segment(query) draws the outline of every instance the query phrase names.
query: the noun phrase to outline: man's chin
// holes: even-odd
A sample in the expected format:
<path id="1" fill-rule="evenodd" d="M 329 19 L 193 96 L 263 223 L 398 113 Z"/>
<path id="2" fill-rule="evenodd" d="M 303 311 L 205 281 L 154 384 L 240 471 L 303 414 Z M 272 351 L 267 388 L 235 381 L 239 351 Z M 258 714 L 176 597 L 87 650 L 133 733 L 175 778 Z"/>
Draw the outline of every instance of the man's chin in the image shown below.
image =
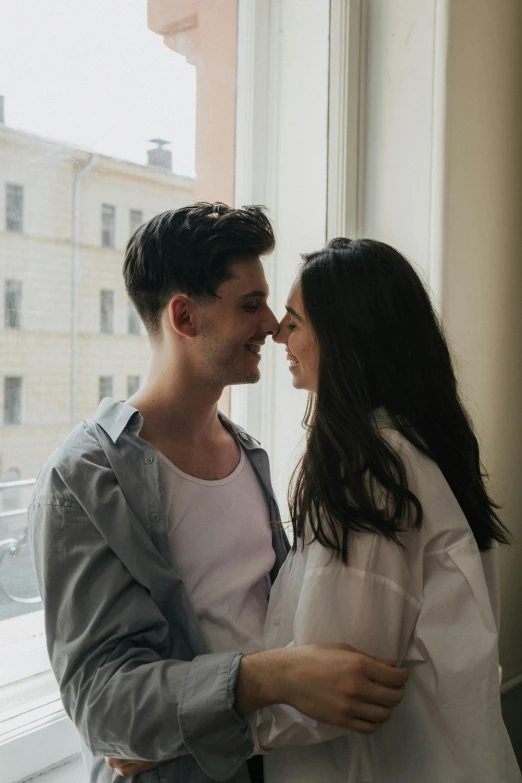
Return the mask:
<path id="1" fill-rule="evenodd" d="M 251 371 L 246 373 L 240 377 L 238 375 L 234 380 L 230 380 L 227 384 L 228 386 L 237 385 L 253 384 L 258 382 L 260 379 L 260 375 L 259 371 Z"/>

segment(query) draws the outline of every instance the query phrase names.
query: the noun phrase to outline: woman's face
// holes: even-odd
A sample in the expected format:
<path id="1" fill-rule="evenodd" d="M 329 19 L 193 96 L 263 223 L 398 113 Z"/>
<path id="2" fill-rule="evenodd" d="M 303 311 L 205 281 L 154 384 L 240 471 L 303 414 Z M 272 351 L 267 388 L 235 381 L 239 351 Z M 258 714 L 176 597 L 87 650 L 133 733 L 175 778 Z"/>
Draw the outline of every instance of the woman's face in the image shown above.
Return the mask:
<path id="1" fill-rule="evenodd" d="M 317 392 L 318 371 L 319 363 L 319 346 L 316 336 L 310 323 L 305 314 L 301 296 L 301 286 L 297 279 L 290 291 L 286 306 L 287 313 L 280 323 L 279 332 L 274 337 L 275 342 L 286 345 L 289 369 L 292 374 L 294 388 Z"/>

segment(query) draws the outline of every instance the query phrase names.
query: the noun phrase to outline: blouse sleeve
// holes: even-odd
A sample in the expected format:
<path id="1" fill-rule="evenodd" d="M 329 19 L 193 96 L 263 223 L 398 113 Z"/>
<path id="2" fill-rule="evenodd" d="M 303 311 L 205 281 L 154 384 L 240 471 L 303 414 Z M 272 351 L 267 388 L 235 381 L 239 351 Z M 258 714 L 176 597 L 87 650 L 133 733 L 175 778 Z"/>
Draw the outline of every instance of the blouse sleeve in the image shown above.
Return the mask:
<path id="1" fill-rule="evenodd" d="M 353 534 L 350 551 L 350 565 L 346 566 L 316 542 L 309 545 L 295 612 L 290 622 L 286 617 L 283 605 L 287 591 L 293 592 L 287 581 L 292 579 L 292 566 L 286 569 L 286 577 L 274 585 L 268 620 L 267 635 L 277 639 L 278 625 L 292 622 L 292 627 L 285 630 L 291 635 L 290 645 L 303 645 L 313 643 L 347 643 L 366 654 L 384 660 L 404 661 L 406 652 L 410 653 L 410 644 L 421 605 L 420 599 L 411 594 L 412 585 L 405 552 L 397 544 L 371 534 Z M 261 750 L 285 745 L 302 745 L 323 742 L 347 733 L 341 729 L 311 720 L 286 705 L 276 705 L 258 712 L 256 720 L 258 745 Z M 422 653 L 412 645 L 412 656 L 422 661 Z M 303 557 L 298 551 L 293 557 Z"/>

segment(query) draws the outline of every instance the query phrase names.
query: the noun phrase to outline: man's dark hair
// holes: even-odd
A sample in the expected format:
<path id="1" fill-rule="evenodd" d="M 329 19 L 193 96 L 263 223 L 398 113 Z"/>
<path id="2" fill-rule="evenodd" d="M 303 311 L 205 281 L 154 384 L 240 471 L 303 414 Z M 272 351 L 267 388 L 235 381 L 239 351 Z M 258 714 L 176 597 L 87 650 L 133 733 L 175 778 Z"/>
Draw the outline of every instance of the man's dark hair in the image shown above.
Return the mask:
<path id="1" fill-rule="evenodd" d="M 265 255 L 273 251 L 275 244 L 273 229 L 263 206 L 246 206 L 240 209 L 234 209 L 222 203 L 200 203 L 161 213 L 136 230 L 127 246 L 123 272 L 127 292 L 150 334 L 158 334 L 161 313 L 171 297 L 178 292 L 202 301 L 216 297 L 219 286 L 231 277 L 230 265 L 246 257 Z"/>

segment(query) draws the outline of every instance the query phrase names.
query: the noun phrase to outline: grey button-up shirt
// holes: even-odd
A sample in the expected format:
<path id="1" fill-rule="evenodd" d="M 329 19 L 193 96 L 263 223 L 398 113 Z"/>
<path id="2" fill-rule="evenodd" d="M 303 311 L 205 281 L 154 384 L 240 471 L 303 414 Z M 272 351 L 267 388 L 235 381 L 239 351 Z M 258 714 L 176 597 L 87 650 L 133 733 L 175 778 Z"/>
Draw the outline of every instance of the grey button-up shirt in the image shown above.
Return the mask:
<path id="1" fill-rule="evenodd" d="M 210 653 L 184 585 L 172 565 L 156 449 L 138 436 L 143 422 L 137 409 L 107 398 L 100 405 L 94 419 L 81 422 L 46 463 L 39 476 L 28 515 L 36 572 L 44 606 L 48 650 L 66 711 L 73 720 L 88 751 L 91 783 L 107 783 L 121 779 L 104 764 L 103 756 L 173 761 L 133 778 L 141 783 L 203 783 L 210 780 L 245 783 L 250 779 L 245 762 L 254 749 L 250 726 L 233 708 L 241 653 Z M 264 490 L 272 524 L 276 565 L 266 581 L 269 586 L 289 551 L 271 484 L 267 453 L 242 429 L 221 416 L 224 425 L 244 449 Z"/>

